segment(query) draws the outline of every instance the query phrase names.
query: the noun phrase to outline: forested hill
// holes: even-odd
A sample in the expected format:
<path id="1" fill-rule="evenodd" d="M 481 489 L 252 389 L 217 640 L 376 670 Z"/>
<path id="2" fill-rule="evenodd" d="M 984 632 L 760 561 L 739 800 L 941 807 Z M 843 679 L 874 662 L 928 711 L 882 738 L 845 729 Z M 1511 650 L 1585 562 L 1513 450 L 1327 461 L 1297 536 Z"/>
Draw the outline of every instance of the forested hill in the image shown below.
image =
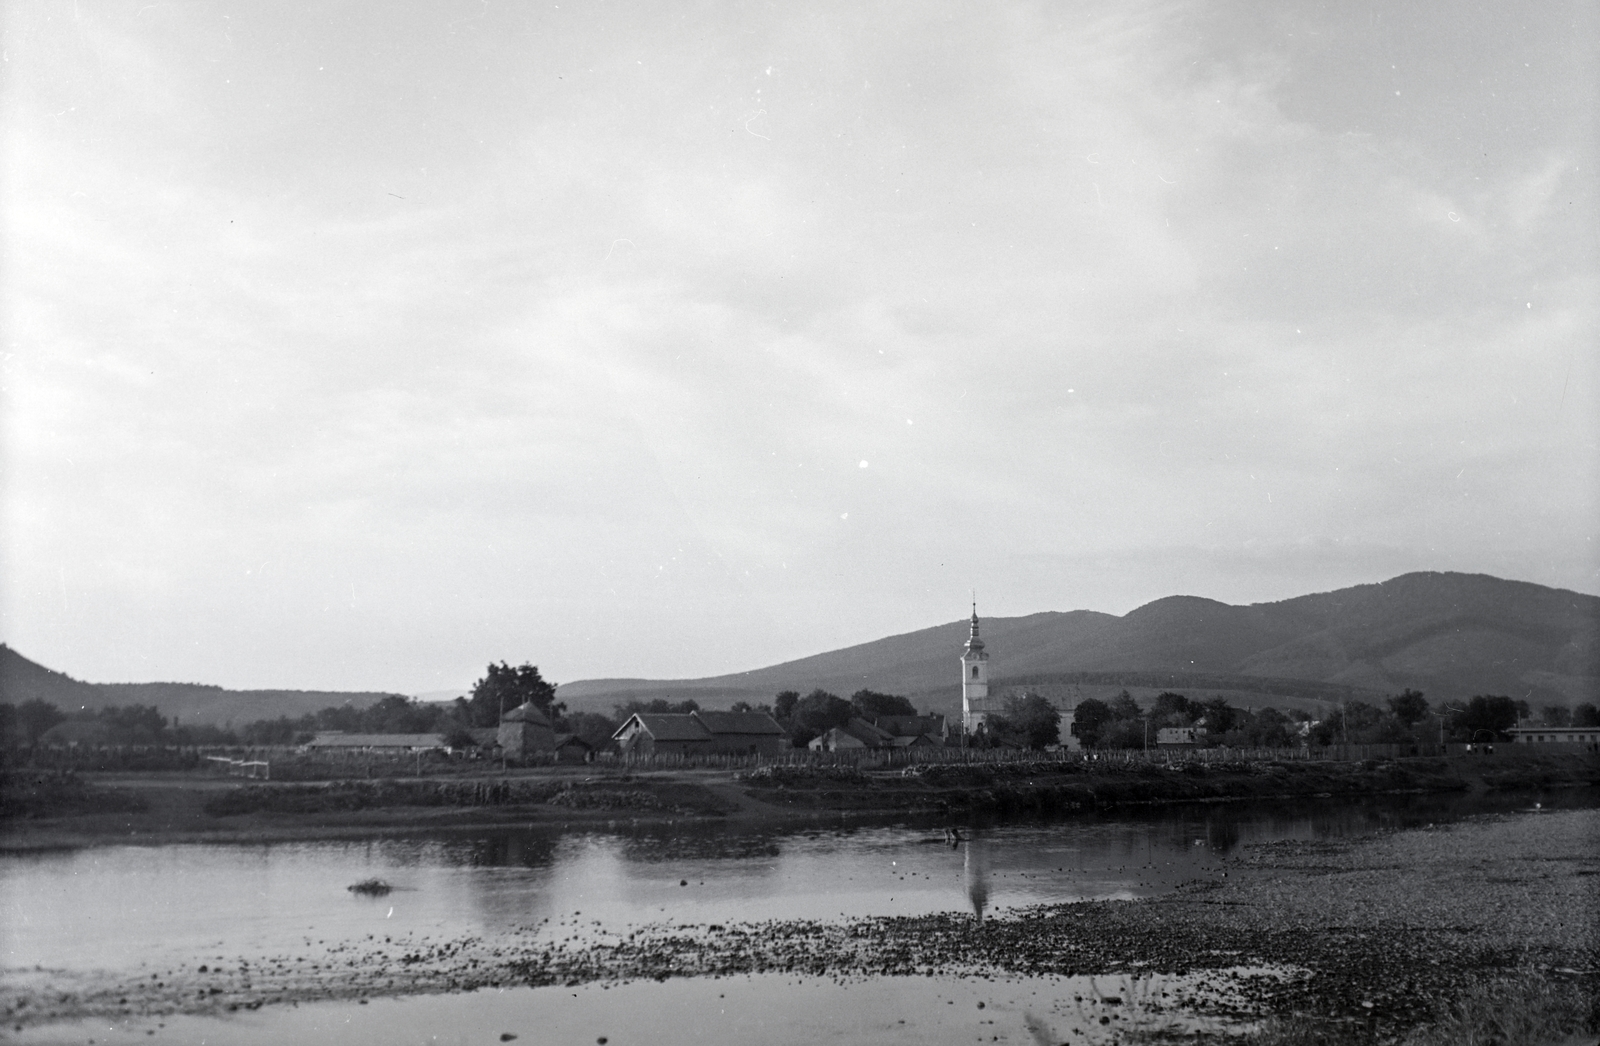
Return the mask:
<path id="1" fill-rule="evenodd" d="M 1326 700 L 1345 692 L 1395 693 L 1413 686 L 1437 702 L 1491 692 L 1548 704 L 1600 699 L 1600 597 L 1481 575 L 1412 572 L 1389 581 L 1242 607 L 1192 596 L 1164 597 L 1120 617 L 1091 611 L 1049 612 L 1013 618 L 987 618 L 982 623 L 996 681 L 1161 679 L 1150 686 L 1193 687 Z M 968 623 L 961 620 L 753 671 L 696 680 L 589 680 L 563 685 L 557 693 L 570 707 L 601 710 L 634 697 L 691 697 L 711 707 L 741 699 L 768 700 L 779 690 L 821 687 L 845 696 L 861 687 L 915 696 L 932 707 L 950 711 L 959 701 L 956 665 Z"/>
<path id="2" fill-rule="evenodd" d="M 95 710 L 109 706 L 144 705 L 158 707 L 164 715 L 192 725 L 235 725 L 282 716 L 294 718 L 331 706 L 350 705 L 362 709 L 388 695 L 376 692 L 342 692 L 275 690 L 237 691 L 209 685 L 182 683 L 98 684 L 79 681 L 33 662 L 4 644 L 0 644 L 0 702 L 18 704 L 38 698 L 68 713 L 81 709 Z"/>

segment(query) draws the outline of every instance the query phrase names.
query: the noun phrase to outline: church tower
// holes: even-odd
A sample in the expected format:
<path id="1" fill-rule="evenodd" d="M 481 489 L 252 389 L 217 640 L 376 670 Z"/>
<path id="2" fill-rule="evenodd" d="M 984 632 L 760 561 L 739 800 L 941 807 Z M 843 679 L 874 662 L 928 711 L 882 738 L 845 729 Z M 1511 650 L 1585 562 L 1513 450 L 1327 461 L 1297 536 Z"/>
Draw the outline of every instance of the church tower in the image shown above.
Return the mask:
<path id="1" fill-rule="evenodd" d="M 979 621 L 974 602 L 970 625 L 970 633 L 961 658 L 962 672 L 962 705 L 964 733 L 970 736 L 982 727 L 989 713 L 988 688 L 989 657 L 979 631 Z"/>

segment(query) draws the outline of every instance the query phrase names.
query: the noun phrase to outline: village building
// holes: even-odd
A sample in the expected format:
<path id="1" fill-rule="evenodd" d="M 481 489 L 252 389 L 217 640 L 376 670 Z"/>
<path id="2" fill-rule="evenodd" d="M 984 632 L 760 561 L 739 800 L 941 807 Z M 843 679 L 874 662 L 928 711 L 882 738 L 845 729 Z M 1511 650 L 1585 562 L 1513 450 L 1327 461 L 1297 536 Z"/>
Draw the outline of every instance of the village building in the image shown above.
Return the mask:
<path id="1" fill-rule="evenodd" d="M 970 623 L 969 636 L 961 656 L 962 676 L 962 727 L 964 734 L 970 737 L 979 732 L 990 715 L 999 710 L 991 707 L 989 689 L 989 655 L 980 636 L 979 621 L 974 601 Z"/>
<path id="2" fill-rule="evenodd" d="M 558 762 L 578 764 L 593 761 L 593 746 L 579 735 L 571 733 L 555 734 L 554 747 Z"/>
<path id="3" fill-rule="evenodd" d="M 613 735 L 613 740 L 623 754 L 673 754 L 686 755 L 705 754 L 776 755 L 784 741 L 784 731 L 769 714 L 756 712 L 721 712 L 698 711 L 689 713 L 635 713 Z"/>
<path id="4" fill-rule="evenodd" d="M 1513 742 L 1520 745 L 1528 744 L 1547 745 L 1553 744 L 1586 746 L 1600 744 L 1600 727 L 1570 727 L 1530 726 L 1512 727 L 1506 732 L 1511 735 Z"/>
<path id="5" fill-rule="evenodd" d="M 952 730 L 951 725 L 943 715 L 924 715 L 920 716 L 881 716 L 873 719 L 873 725 L 897 738 L 904 739 L 914 739 L 925 736 L 932 745 L 943 746 L 948 742 Z"/>
<path id="6" fill-rule="evenodd" d="M 369 734 L 326 731 L 319 733 L 302 747 L 306 750 L 388 752 L 417 752 L 441 750 L 446 747 L 443 736 L 437 733 L 417 734 Z"/>
<path id="7" fill-rule="evenodd" d="M 508 712 L 501 718 L 497 738 L 502 754 L 508 758 L 519 759 L 542 753 L 548 754 L 555 752 L 555 735 L 550 718 L 536 706 L 528 702 Z"/>
<path id="8" fill-rule="evenodd" d="M 807 747 L 815 751 L 872 750 L 920 747 L 941 747 L 943 743 L 943 716 L 924 717 L 905 716 L 901 717 L 881 717 L 872 722 L 860 717 L 853 717 L 845 726 L 832 728 L 811 741 Z"/>
<path id="9" fill-rule="evenodd" d="M 1204 739 L 1206 730 L 1199 726 L 1188 726 L 1184 727 L 1158 727 L 1156 741 L 1157 747 L 1163 749 L 1186 749 L 1198 747 Z"/>
<path id="10" fill-rule="evenodd" d="M 760 712 L 730 712 L 701 710 L 692 713 L 707 729 L 711 735 L 711 751 L 724 754 L 776 755 L 785 742 L 785 734 L 782 727 L 769 714 Z"/>

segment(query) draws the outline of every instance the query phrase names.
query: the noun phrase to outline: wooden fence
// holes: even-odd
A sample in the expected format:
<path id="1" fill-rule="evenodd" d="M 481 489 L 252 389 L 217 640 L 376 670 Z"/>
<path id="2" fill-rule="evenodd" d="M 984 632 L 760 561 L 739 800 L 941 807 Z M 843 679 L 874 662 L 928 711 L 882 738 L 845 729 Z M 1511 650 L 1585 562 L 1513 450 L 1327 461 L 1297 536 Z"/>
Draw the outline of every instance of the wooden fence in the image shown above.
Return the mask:
<path id="1" fill-rule="evenodd" d="M 848 767 L 864 772 L 889 772 L 919 765 L 1036 763 L 1050 761 L 1108 767 L 1148 762 L 1166 765 L 1211 764 L 1269 761 L 1330 761 L 1353 762 L 1424 756 L 1468 756 L 1465 744 L 1454 744 L 1338 745 L 1325 747 L 1251 748 L 1220 747 L 1034 751 L 1006 748 L 921 747 L 894 749 L 862 749 L 827 752 L 798 749 L 772 754 L 597 754 L 593 763 L 573 766 L 550 753 L 510 763 L 510 769 L 567 766 L 574 770 L 611 768 L 628 771 L 703 769 L 738 771 L 766 767 Z M 362 778 L 478 776 L 502 770 L 499 759 L 465 759 L 438 752 L 326 749 L 310 751 L 291 746 L 231 747 L 75 746 L 37 746 L 5 752 L 6 766 L 85 771 L 163 771 L 208 770 L 218 773 L 301 781 Z M 1497 753 L 1524 754 L 1515 750 L 1541 747 L 1506 743 L 1495 746 Z"/>

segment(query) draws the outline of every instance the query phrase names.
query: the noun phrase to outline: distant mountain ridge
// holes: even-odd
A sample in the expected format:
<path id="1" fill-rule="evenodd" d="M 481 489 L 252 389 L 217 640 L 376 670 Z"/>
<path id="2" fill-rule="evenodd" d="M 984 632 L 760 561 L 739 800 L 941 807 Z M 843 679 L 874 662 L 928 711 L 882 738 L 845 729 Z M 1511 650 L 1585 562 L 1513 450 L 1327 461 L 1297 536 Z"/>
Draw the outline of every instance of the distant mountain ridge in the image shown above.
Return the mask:
<path id="1" fill-rule="evenodd" d="M 211 685 L 183 683 L 99 684 L 83 682 L 33 662 L 6 645 L 0 643 L 0 701 L 17 704 L 36 699 L 46 701 L 69 713 L 84 708 L 95 710 L 114 705 L 152 705 L 185 724 L 238 725 L 257 720 L 286 716 L 293 718 L 328 707 L 349 704 L 361 709 L 388 695 L 376 692 L 340 692 L 280 690 L 234 691 Z"/>
<path id="2" fill-rule="evenodd" d="M 1193 596 L 1165 596 L 1121 616 L 1081 610 L 982 620 L 996 688 L 1031 686 L 1068 701 L 1125 687 L 1142 696 L 1164 689 L 1226 696 L 1239 703 L 1323 704 L 1355 697 L 1373 701 L 1411 686 L 1437 704 L 1483 693 L 1506 694 L 1537 705 L 1600 701 L 1600 597 L 1484 575 L 1413 572 L 1381 582 L 1242 607 Z M 563 684 L 556 694 L 572 711 L 607 711 L 629 699 L 694 699 L 711 709 L 739 700 L 768 702 L 781 690 L 823 688 L 845 696 L 863 687 L 910 696 L 921 707 L 951 714 L 959 709 L 958 659 L 968 622 L 959 620 L 747 672 L 687 680 L 595 679 Z M 66 710 L 133 704 L 153 705 L 187 723 L 238 724 L 283 715 L 295 717 L 332 705 L 368 706 L 389 694 L 282 690 L 234 691 L 195 683 L 90 684 L 44 668 L 0 643 L 0 701 L 19 703 L 38 697 Z"/>
<path id="3" fill-rule="evenodd" d="M 1089 611 L 1051 612 L 982 621 L 996 687 L 1028 683 L 1114 686 L 1115 678 L 1164 679 L 1163 686 L 1331 701 L 1358 695 L 1370 700 L 1414 686 L 1435 702 L 1494 692 L 1545 704 L 1600 699 L 1600 597 L 1484 575 L 1427 572 L 1402 575 L 1384 582 L 1240 607 L 1194 596 L 1164 597 L 1120 616 Z M 563 684 L 557 695 L 574 709 L 604 710 L 621 701 L 648 697 L 693 698 L 711 706 L 738 700 L 768 700 L 780 690 L 821 687 L 843 695 L 863 687 L 908 695 L 937 711 L 953 711 L 960 705 L 956 664 L 968 623 L 957 621 L 752 671 L 694 680 L 599 679 Z"/>

